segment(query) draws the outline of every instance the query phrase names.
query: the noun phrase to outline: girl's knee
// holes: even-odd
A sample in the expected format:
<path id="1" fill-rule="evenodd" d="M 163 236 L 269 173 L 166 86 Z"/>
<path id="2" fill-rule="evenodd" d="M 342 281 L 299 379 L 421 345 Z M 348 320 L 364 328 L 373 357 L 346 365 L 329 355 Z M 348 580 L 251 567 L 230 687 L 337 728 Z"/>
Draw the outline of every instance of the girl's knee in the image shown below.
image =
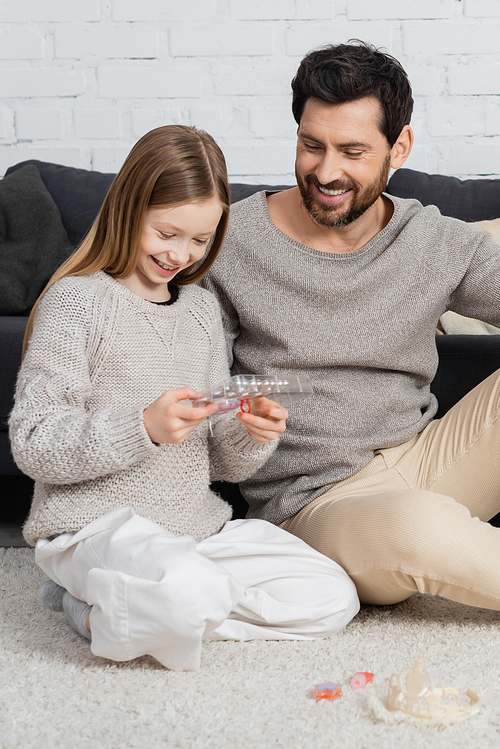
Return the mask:
<path id="1" fill-rule="evenodd" d="M 314 637 L 326 637 L 335 634 L 348 624 L 354 616 L 358 613 L 360 606 L 359 600 L 355 584 L 341 567 L 335 564 L 331 574 L 323 574 L 315 586 L 309 586 L 307 597 L 314 607 L 314 614 L 311 618 L 315 624 Z"/>
<path id="2" fill-rule="evenodd" d="M 344 576 L 340 577 L 333 581 L 330 586 L 325 586 L 326 599 L 322 609 L 323 614 L 318 620 L 318 624 L 324 629 L 323 634 L 316 632 L 314 636 L 324 637 L 331 636 L 337 633 L 347 625 L 359 611 L 360 604 L 356 588 L 352 580 L 345 573 Z"/>
<path id="3" fill-rule="evenodd" d="M 360 603 L 356 587 L 353 581 L 348 577 L 347 572 L 344 577 L 336 583 L 341 587 L 338 594 L 339 600 L 342 604 L 339 621 L 342 627 L 346 625 L 358 612 L 360 608 Z"/>

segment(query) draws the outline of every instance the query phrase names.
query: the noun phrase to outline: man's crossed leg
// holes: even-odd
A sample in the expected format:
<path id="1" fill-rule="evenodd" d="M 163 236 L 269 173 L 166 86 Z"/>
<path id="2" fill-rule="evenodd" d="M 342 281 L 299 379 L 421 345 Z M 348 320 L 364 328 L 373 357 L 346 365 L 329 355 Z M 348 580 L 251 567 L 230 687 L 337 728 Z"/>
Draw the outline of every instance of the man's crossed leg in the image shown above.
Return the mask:
<path id="1" fill-rule="evenodd" d="M 417 591 L 434 594 L 470 605 L 500 610 L 500 530 L 486 522 L 500 511 L 500 370 L 472 390 L 441 419 L 433 421 L 422 433 L 403 445 L 379 451 L 371 462 L 354 476 L 338 484 L 281 525 L 340 564 L 355 582 L 361 602 L 373 604 L 390 604 L 404 600 Z"/>

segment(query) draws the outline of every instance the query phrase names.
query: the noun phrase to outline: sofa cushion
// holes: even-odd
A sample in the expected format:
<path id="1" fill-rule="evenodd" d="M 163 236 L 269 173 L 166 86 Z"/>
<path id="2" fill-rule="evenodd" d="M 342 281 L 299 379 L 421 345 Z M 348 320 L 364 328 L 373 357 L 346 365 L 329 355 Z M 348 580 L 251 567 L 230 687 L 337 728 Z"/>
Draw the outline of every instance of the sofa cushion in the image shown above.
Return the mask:
<path id="1" fill-rule="evenodd" d="M 473 224 L 479 229 L 485 231 L 489 231 L 494 241 L 498 244 L 500 244 L 500 218 L 495 218 L 497 219 L 491 220 L 478 221 Z"/>
<path id="2" fill-rule="evenodd" d="M 460 219 L 467 222 L 473 222 L 494 219 L 500 216 L 500 179 L 475 179 L 463 180 L 453 177 L 438 175 L 431 175 L 409 169 L 402 168 L 395 171 L 391 177 L 386 188 L 386 192 L 399 198 L 415 198 L 425 205 L 436 205 L 443 215 Z"/>
<path id="3" fill-rule="evenodd" d="M 105 196 L 114 178 L 114 174 L 105 173 L 34 160 L 30 160 L 11 167 L 6 171 L 6 176 L 27 165 L 35 166 L 59 210 L 62 223 L 74 248 L 83 238 L 92 224 L 101 206 Z"/>
<path id="4" fill-rule="evenodd" d="M 58 209 L 44 185 L 37 169 L 31 164 L 0 180 L 0 315 L 25 315 L 29 313 L 34 303 L 55 270 L 67 257 L 71 250 L 70 242 L 61 221 Z"/>
<path id="5" fill-rule="evenodd" d="M 73 246 L 78 245 L 85 235 L 96 217 L 106 194 L 115 176 L 114 174 L 88 170 L 35 160 L 29 160 L 10 167 L 5 176 L 27 165 L 32 165 L 37 168 L 45 185 L 59 209 L 63 225 Z M 267 189 L 272 190 L 287 189 L 291 186 L 250 185 L 242 183 L 232 183 L 231 188 L 231 202 L 235 203 L 259 191 Z"/>
<path id="6" fill-rule="evenodd" d="M 279 185 L 275 186 L 263 185 L 250 185 L 242 183 L 233 183 L 230 185 L 231 193 L 231 203 L 236 203 L 254 194 L 254 193 L 266 190 L 271 192 L 274 191 L 279 191 L 289 189 L 294 185 Z"/>

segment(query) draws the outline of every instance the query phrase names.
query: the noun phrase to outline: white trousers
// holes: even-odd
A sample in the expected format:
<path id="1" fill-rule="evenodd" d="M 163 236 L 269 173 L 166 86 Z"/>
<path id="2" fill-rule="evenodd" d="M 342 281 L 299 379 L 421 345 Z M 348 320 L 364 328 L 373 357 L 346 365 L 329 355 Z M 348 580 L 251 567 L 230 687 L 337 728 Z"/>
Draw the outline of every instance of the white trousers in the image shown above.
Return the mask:
<path id="1" fill-rule="evenodd" d="M 202 640 L 311 639 L 333 635 L 344 627 L 360 609 L 354 584 L 341 567 L 294 536 L 267 522 L 255 519 L 230 521 L 216 534 L 198 543 L 190 536 L 177 537 L 153 522 L 135 514 L 131 508 L 118 508 L 94 521 L 77 533 L 64 533 L 53 540 L 39 539 L 35 551 L 36 562 L 51 579 L 90 605 L 91 649 L 94 655 L 123 662 L 149 653 L 171 670 L 194 670 L 199 667 Z"/>

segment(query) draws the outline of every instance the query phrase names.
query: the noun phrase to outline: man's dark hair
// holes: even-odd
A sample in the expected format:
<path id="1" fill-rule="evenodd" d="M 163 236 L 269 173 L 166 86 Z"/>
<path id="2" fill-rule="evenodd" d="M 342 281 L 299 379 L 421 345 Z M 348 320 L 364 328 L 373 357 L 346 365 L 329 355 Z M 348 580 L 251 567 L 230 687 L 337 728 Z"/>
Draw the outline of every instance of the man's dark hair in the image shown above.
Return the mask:
<path id="1" fill-rule="evenodd" d="M 409 124 L 413 108 L 413 101 L 411 87 L 407 76 L 402 66 L 395 58 L 378 50 L 373 46 L 358 40 L 349 40 L 357 44 L 330 45 L 311 52 L 303 59 L 292 82 L 293 97 L 292 110 L 295 120 L 299 125 L 307 98 L 313 97 L 331 104 L 340 104 L 368 97 L 375 97 L 381 104 L 381 119 L 379 126 L 390 147 L 394 145 L 404 126 Z"/>

